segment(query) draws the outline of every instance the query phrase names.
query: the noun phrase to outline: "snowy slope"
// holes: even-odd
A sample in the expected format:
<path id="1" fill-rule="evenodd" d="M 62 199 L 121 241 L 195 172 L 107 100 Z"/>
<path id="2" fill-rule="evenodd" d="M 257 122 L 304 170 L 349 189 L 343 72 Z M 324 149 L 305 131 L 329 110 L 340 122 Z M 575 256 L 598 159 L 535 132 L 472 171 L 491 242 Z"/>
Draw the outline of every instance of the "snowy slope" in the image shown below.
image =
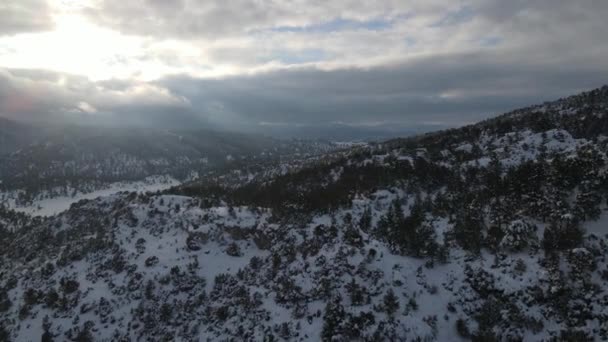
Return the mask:
<path id="1" fill-rule="evenodd" d="M 377 222 L 385 206 L 402 193 L 390 189 L 367 198 L 358 198 L 350 207 L 330 215 L 315 216 L 299 225 L 281 225 L 269 222 L 271 213 L 262 209 L 224 206 L 201 209 L 196 199 L 178 196 L 118 195 L 82 203 L 47 223 L 49 236 L 39 243 L 22 241 L 22 256 L 41 248 L 34 260 L 18 259 L 2 264 L 1 272 L 9 275 L 1 283 L 12 305 L 0 318 L 21 317 L 8 325 L 15 341 L 36 341 L 46 331 L 60 339 L 77 336 L 85 331 L 98 341 L 169 336 L 187 340 L 218 340 L 230 339 L 261 340 L 271 335 L 282 339 L 310 341 L 320 340 L 328 303 L 340 297 L 342 321 L 336 329 L 345 339 L 349 332 L 366 339 L 416 337 L 440 341 L 461 339 L 456 330 L 458 320 L 472 332 L 479 327 L 477 315 L 485 309 L 496 315 L 503 333 L 533 341 L 558 336 L 562 328 L 560 320 L 549 313 L 555 310 L 550 303 L 536 299 L 539 295 L 550 296 L 561 288 L 581 285 L 567 275 L 577 272 L 570 257 L 562 260 L 558 270 L 548 272 L 544 255 L 534 248 L 522 253 L 493 255 L 486 252 L 473 256 L 457 248 L 451 248 L 446 261 L 397 256 L 385 243 L 362 231 L 357 231 L 360 240 L 348 239 L 345 234 L 349 222 L 358 220 L 366 208 L 371 207 L 373 220 Z M 590 253 L 598 271 L 607 267 L 602 250 L 608 240 L 591 237 L 579 253 Z M 580 299 L 595 304 L 588 308 L 596 318 L 608 315 L 606 306 L 599 305 L 608 294 L 603 288 Z M 397 304 L 395 311 L 386 312 L 385 296 L 393 291 Z M 596 319 L 585 328 L 596 333 L 607 326 Z M 449 231 L 451 227 L 447 221 L 435 221 L 436 231 Z M 107 231 L 95 224 L 108 218 L 112 223 Z M 600 273 L 591 272 L 588 277 L 599 279 Z M 358 324 L 356 332 L 348 329 L 349 324 Z M 499 317 L 517 317 L 516 323 Z"/>
<path id="2" fill-rule="evenodd" d="M 218 341 L 588 341 L 608 339 L 608 243 L 607 230 L 608 170 L 608 120 L 605 116 L 608 87 L 596 91 L 509 113 L 496 119 L 450 131 L 356 147 L 323 155 L 270 163 L 249 163 L 161 193 L 142 193 L 153 183 L 136 188 L 125 184 L 120 188 L 134 190 L 74 203 L 68 210 L 45 218 L 33 218 L 0 208 L 0 338 L 12 341 L 62 340 L 101 341 L 141 340 Z"/>
<path id="3" fill-rule="evenodd" d="M 69 195 L 51 196 L 43 192 L 33 201 L 25 205 L 18 202 L 19 191 L 13 191 L 5 193 L 0 193 L 0 204 L 4 204 L 8 209 L 12 209 L 18 212 L 26 213 L 35 216 L 53 216 L 68 209 L 72 204 L 84 199 L 93 199 L 98 197 L 107 196 L 120 192 L 154 192 L 167 189 L 180 184 L 179 181 L 170 176 L 150 176 L 141 181 L 131 182 L 121 182 L 111 183 L 105 186 L 101 189 L 83 193 L 73 190 L 68 190 Z"/>

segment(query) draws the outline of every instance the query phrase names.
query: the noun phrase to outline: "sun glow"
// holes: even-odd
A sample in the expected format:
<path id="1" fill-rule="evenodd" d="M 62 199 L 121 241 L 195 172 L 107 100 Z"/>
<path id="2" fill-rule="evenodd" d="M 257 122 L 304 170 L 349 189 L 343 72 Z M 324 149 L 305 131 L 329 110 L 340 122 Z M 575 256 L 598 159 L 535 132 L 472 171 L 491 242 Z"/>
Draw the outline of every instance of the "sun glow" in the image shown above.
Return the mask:
<path id="1" fill-rule="evenodd" d="M 0 64 L 13 68 L 36 69 L 46 69 L 88 76 L 94 79 L 105 79 L 113 76 L 128 77 L 127 70 L 121 70 L 121 64 L 112 61 L 118 61 L 120 56 L 134 53 L 135 42 L 131 39 L 123 37 L 110 31 L 95 27 L 79 17 L 71 15 L 60 15 L 55 18 L 56 26 L 55 30 L 50 32 L 22 34 L 0 40 L 0 46 L 10 46 L 10 52 L 0 55 Z"/>
<path id="2" fill-rule="evenodd" d="M 147 81 L 157 79 L 168 74 L 184 72 L 198 74 L 202 71 L 210 72 L 209 68 L 198 67 L 196 63 L 187 63 L 172 66 L 161 60 L 149 57 L 151 51 L 168 51 L 170 55 L 176 54 L 200 63 L 200 51 L 195 46 L 173 41 L 152 41 L 143 37 L 125 35 L 115 31 L 97 26 L 75 11 L 71 2 L 63 2 L 54 17 L 55 27 L 51 32 L 26 33 L 0 38 L 0 67 L 27 69 L 42 69 L 84 76 L 94 80 L 102 80 L 115 78 Z"/>

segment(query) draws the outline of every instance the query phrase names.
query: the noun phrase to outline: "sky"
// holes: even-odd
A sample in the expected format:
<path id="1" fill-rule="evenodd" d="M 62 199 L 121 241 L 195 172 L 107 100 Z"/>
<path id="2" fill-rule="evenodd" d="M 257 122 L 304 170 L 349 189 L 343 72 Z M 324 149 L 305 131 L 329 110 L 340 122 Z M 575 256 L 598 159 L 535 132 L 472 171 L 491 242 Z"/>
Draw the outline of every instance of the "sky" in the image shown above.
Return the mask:
<path id="1" fill-rule="evenodd" d="M 305 127 L 398 128 L 443 127 L 468 124 L 516 108 L 566 96 L 608 84 L 608 0 L 426 0 L 422 1 L 400 0 L 266 0 L 3 0 L 0 4 L 0 116 L 20 120 L 46 122 L 87 120 L 91 122 L 168 123 L 192 123 L 230 129 L 286 130 Z"/>

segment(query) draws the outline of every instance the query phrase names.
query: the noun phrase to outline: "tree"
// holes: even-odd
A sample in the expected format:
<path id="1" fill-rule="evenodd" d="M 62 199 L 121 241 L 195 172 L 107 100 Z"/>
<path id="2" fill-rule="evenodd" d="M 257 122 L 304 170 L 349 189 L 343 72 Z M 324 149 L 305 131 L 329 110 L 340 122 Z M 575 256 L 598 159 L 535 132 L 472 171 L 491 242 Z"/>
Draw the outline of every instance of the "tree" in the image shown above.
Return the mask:
<path id="1" fill-rule="evenodd" d="M 481 209 L 474 201 L 467 207 L 462 209 L 460 213 L 457 214 L 453 231 L 455 239 L 460 245 L 464 249 L 475 253 L 479 252 L 483 244 L 484 238 L 483 234 L 485 225 L 484 222 Z"/>
<path id="2" fill-rule="evenodd" d="M 413 254 L 420 254 L 412 252 L 420 247 L 417 243 L 418 238 L 417 233 L 424 219 L 424 212 L 422 208 L 420 199 L 416 199 L 415 203 L 411 206 L 410 215 L 406 218 L 401 218 L 399 226 L 396 229 L 394 233 L 394 242 L 398 245 L 400 249 Z"/>
<path id="3" fill-rule="evenodd" d="M 549 226 L 545 228 L 542 244 L 545 252 L 551 252 L 561 250 L 571 249 L 579 246 L 582 242 L 584 235 L 583 230 L 579 227 L 577 223 L 568 221 L 560 223 L 554 221 Z"/>
<path id="4" fill-rule="evenodd" d="M 601 213 L 600 206 L 602 197 L 600 192 L 598 191 L 599 185 L 591 180 L 585 180 L 580 183 L 574 206 L 575 207 L 574 211 L 577 218 L 582 221 L 589 220 L 595 220 L 599 219 Z"/>
<path id="5" fill-rule="evenodd" d="M 3 289 L 0 289 L 0 312 L 5 312 L 9 310 L 12 304 L 8 295 L 7 291 Z"/>
<path id="6" fill-rule="evenodd" d="M 324 315 L 324 322 L 321 336 L 323 341 L 331 341 L 335 338 L 339 338 L 343 332 L 343 325 L 345 316 L 345 312 L 341 302 L 342 302 L 342 298 L 339 295 L 329 300 L 325 308 Z"/>
<path id="7" fill-rule="evenodd" d="M 392 317 L 394 314 L 399 308 L 399 301 L 392 288 L 387 291 L 387 292 L 383 298 L 383 306 L 385 311 L 388 315 Z"/>
<path id="8" fill-rule="evenodd" d="M 43 322 L 42 326 L 44 331 L 41 337 L 41 342 L 52 342 L 54 341 L 52 333 L 50 331 L 51 325 L 50 320 L 48 315 L 43 318 Z"/>
<path id="9" fill-rule="evenodd" d="M 8 330 L 4 327 L 3 323 L 0 322 L 0 341 L 10 341 L 10 334 Z"/>
<path id="10" fill-rule="evenodd" d="M 505 228 L 503 237 L 500 243 L 500 247 L 512 252 L 519 252 L 537 242 L 537 238 L 536 233 L 537 227 L 533 224 L 523 220 L 514 220 Z"/>
<path id="11" fill-rule="evenodd" d="M 460 337 L 465 338 L 470 338 L 470 331 L 466 322 L 466 321 L 461 318 L 459 318 L 456 322 L 456 329 Z"/>
<path id="12" fill-rule="evenodd" d="M 369 231 L 371 227 L 372 219 L 372 214 L 371 209 L 368 205 L 364 211 L 359 221 L 359 228 L 364 232 L 369 232 Z"/>
<path id="13" fill-rule="evenodd" d="M 363 238 L 358 229 L 351 224 L 352 223 L 347 223 L 344 232 L 344 238 L 346 243 L 352 246 L 357 247 L 361 247 L 364 245 L 363 240 Z"/>
<path id="14" fill-rule="evenodd" d="M 227 246 L 226 250 L 226 254 L 227 254 L 230 256 L 236 257 L 240 257 L 242 254 L 239 246 L 236 242 L 232 242 Z"/>
<path id="15" fill-rule="evenodd" d="M 350 283 L 346 284 L 346 288 L 350 298 L 351 303 L 353 306 L 357 306 L 364 305 L 367 301 L 367 292 L 365 288 L 358 284 L 356 282 L 354 278 L 352 278 Z"/>

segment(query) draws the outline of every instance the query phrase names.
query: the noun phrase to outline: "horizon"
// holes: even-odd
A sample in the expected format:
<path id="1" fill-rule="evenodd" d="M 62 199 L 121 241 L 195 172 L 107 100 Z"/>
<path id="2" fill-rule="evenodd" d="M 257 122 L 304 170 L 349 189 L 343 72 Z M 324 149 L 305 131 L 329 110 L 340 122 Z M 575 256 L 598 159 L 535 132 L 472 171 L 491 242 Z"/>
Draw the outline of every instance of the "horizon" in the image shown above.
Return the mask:
<path id="1" fill-rule="evenodd" d="M 151 133 L 155 132 L 178 133 L 208 132 L 234 134 L 258 135 L 262 137 L 286 139 L 332 141 L 336 143 L 349 142 L 380 142 L 400 138 L 412 137 L 432 133 L 438 133 L 448 130 L 462 128 L 479 124 L 522 110 L 533 109 L 540 106 L 549 105 L 588 94 L 597 91 L 602 91 L 608 88 L 608 84 L 596 88 L 582 91 L 578 93 L 542 102 L 532 103 L 516 108 L 511 108 L 487 117 L 483 117 L 476 121 L 464 122 L 459 125 L 444 125 L 439 122 L 425 122 L 415 125 L 396 125 L 383 122 L 371 124 L 350 124 L 342 122 L 331 122 L 327 124 L 298 124 L 292 125 L 285 123 L 263 123 L 259 125 L 269 127 L 258 129 L 236 125 L 229 127 L 213 127 L 199 121 L 190 126 L 191 120 L 185 123 L 160 125 L 156 123 L 142 123 L 142 121 L 120 122 L 109 120 L 99 121 L 84 119 L 71 122 L 66 120 L 50 121 L 35 120 L 31 121 L 0 117 L 0 121 L 24 125 L 56 133 L 66 129 L 70 130 L 95 129 L 102 133 L 111 130 L 133 130 Z M 46 134 L 36 134 L 44 138 Z"/>

